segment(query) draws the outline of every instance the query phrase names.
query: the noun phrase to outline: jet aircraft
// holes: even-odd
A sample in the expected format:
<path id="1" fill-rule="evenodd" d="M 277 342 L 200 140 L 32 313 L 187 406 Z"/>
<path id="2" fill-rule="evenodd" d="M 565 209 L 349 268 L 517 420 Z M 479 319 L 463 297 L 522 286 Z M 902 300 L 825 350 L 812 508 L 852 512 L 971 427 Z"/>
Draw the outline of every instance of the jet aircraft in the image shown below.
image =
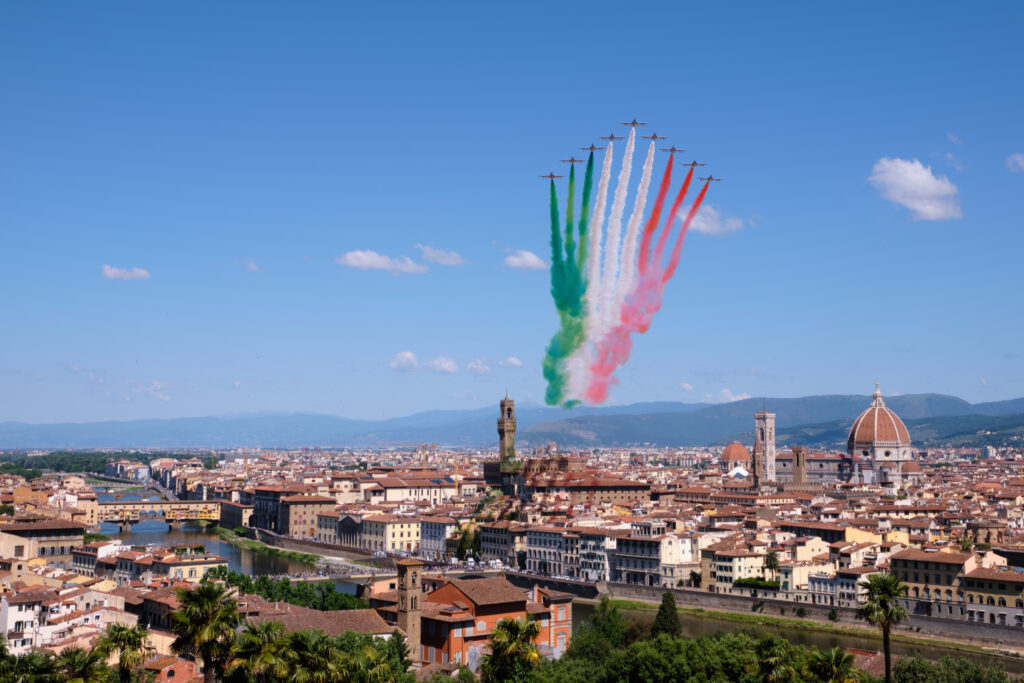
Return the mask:
<path id="1" fill-rule="evenodd" d="M 641 136 L 642 138 L 651 140 L 652 141 L 662 140 L 668 138 L 665 136 L 659 136 L 655 133 L 651 134 L 653 135 L 647 136 Z"/>
<path id="2" fill-rule="evenodd" d="M 603 147 L 597 147 L 592 144 L 588 147 L 581 147 L 580 150 L 592 152 L 602 150 L 606 149 Z"/>
<path id="3" fill-rule="evenodd" d="M 634 119 L 630 122 L 621 122 L 622 125 L 634 127 L 646 125 L 648 124 L 645 122 L 640 122 Z"/>
<path id="4" fill-rule="evenodd" d="M 615 136 L 613 132 L 611 135 L 607 136 L 601 136 L 601 139 L 607 140 L 611 141 L 624 139 L 624 136 Z"/>
<path id="5" fill-rule="evenodd" d="M 695 167 L 704 166 L 707 164 L 705 163 L 694 161 L 693 161 L 689 163 L 681 163 L 681 166 L 694 168 Z"/>
<path id="6" fill-rule="evenodd" d="M 578 160 L 574 158 L 574 156 L 569 159 L 562 159 L 561 161 L 564 163 L 574 164 L 577 163 L 584 163 L 585 160 Z"/>
<path id="7" fill-rule="evenodd" d="M 710 182 L 713 181 L 720 181 L 723 179 L 721 178 L 716 178 L 711 175 L 707 176 L 709 177 L 702 177 L 698 180 Z"/>
<path id="8" fill-rule="evenodd" d="M 560 175 L 556 175 L 552 173 L 548 173 L 550 174 L 540 176 L 541 178 L 550 179 L 561 178 L 565 176 Z"/>
<path id="9" fill-rule="evenodd" d="M 682 153 L 686 151 L 685 149 L 676 148 L 674 145 L 669 148 L 661 148 L 661 151 L 664 151 L 672 153 Z"/>

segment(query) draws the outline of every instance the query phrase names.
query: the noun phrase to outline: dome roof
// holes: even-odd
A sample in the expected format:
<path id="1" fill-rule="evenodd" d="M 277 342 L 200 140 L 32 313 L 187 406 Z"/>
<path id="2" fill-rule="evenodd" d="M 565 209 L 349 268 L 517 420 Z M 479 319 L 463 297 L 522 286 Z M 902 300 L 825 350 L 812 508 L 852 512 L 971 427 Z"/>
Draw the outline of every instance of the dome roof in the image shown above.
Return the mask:
<path id="1" fill-rule="evenodd" d="M 749 461 L 751 460 L 751 456 L 749 452 L 743 445 L 738 442 L 732 442 L 724 450 L 722 454 L 722 462 L 738 462 Z"/>
<path id="2" fill-rule="evenodd" d="M 876 384 L 876 388 L 871 405 L 855 420 L 851 428 L 848 440 L 848 447 L 850 452 L 864 448 L 870 448 L 874 446 L 910 446 L 910 438 L 908 430 L 901 419 L 890 409 L 886 407 L 881 393 Z"/>

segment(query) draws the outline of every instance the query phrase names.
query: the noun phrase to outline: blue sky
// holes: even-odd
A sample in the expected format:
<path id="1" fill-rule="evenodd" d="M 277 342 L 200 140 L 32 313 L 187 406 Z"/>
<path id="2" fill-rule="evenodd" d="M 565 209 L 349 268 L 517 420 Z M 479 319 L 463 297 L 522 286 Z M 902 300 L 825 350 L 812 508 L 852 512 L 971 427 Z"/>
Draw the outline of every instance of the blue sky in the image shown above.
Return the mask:
<path id="1" fill-rule="evenodd" d="M 613 393 L 614 401 L 726 399 L 732 396 L 870 392 L 878 379 L 887 393 L 943 392 L 978 401 L 1022 396 L 1021 220 L 1024 192 L 1024 140 L 1019 43 L 1024 7 L 1016 3 L 739 3 L 550 3 L 380 4 L 226 2 L 222 3 L 5 3 L 0 14 L 0 419 L 39 422 L 306 410 L 372 419 L 425 409 L 488 406 L 505 392 L 534 403 L 544 395 L 539 360 L 557 323 L 544 270 L 508 267 L 504 259 L 522 249 L 548 260 L 545 174 L 563 158 L 636 116 L 726 178 L 707 195 L 729 233 L 691 235 L 650 332 L 639 339 Z M 381 261 L 359 250 L 398 260 L 400 273 L 348 266 Z M 418 245 L 457 253 L 427 255 Z"/>

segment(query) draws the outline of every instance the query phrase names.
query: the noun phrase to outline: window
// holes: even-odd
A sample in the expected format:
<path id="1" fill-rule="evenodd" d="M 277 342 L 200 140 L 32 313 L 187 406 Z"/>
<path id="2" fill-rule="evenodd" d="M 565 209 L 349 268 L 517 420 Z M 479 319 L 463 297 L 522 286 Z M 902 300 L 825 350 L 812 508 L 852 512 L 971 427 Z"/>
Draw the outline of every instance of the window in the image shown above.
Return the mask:
<path id="1" fill-rule="evenodd" d="M 563 604 L 558 606 L 558 615 L 557 617 L 559 621 L 561 621 L 565 620 L 565 605 Z"/>
<path id="2" fill-rule="evenodd" d="M 477 623 L 477 630 L 481 632 L 486 630 L 486 625 L 485 621 L 481 620 Z"/>

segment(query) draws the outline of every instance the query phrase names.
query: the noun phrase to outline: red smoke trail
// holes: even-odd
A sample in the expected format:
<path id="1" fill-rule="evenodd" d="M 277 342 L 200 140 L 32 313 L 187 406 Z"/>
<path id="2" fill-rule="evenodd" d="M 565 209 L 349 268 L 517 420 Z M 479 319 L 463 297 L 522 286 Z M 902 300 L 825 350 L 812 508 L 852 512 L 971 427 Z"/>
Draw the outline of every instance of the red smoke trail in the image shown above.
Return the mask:
<path id="1" fill-rule="evenodd" d="M 611 374 L 628 359 L 632 346 L 631 337 L 633 333 L 643 333 L 648 330 L 654 315 L 660 310 L 665 286 L 677 267 L 686 233 L 704 198 L 710 182 L 705 183 L 682 225 L 668 263 L 664 270 L 659 269 L 664 243 L 692 177 L 692 168 L 673 205 L 668 222 L 659 240 L 652 263 L 640 260 L 640 273 L 635 289 L 622 307 L 620 323 L 597 345 L 596 359 L 591 365 L 591 381 L 585 393 L 586 400 L 593 403 L 601 403 L 607 399 L 609 386 L 615 381 Z M 645 228 L 645 245 L 649 250 L 649 235 L 654 233 L 650 221 Z M 659 200 L 664 199 L 664 192 L 659 190 Z"/>
<path id="2" fill-rule="evenodd" d="M 649 256 L 650 243 L 651 237 L 658 224 L 663 206 L 671 181 L 671 175 L 674 153 L 670 155 L 659 189 L 653 209 L 644 227 L 638 261 L 640 273 L 646 268 Z"/>
<path id="3" fill-rule="evenodd" d="M 659 267 L 663 257 L 664 248 L 680 207 L 687 193 L 693 175 L 694 169 L 691 167 L 677 195 L 670 211 L 669 216 L 662 233 L 659 238 L 651 264 L 655 269 Z"/>
<path id="4" fill-rule="evenodd" d="M 698 211 L 707 191 L 710 181 L 706 181 L 695 201 L 690 209 L 678 235 L 668 264 L 662 277 L 663 282 L 667 282 L 672 277 L 680 259 L 682 247 L 690 224 Z"/>

